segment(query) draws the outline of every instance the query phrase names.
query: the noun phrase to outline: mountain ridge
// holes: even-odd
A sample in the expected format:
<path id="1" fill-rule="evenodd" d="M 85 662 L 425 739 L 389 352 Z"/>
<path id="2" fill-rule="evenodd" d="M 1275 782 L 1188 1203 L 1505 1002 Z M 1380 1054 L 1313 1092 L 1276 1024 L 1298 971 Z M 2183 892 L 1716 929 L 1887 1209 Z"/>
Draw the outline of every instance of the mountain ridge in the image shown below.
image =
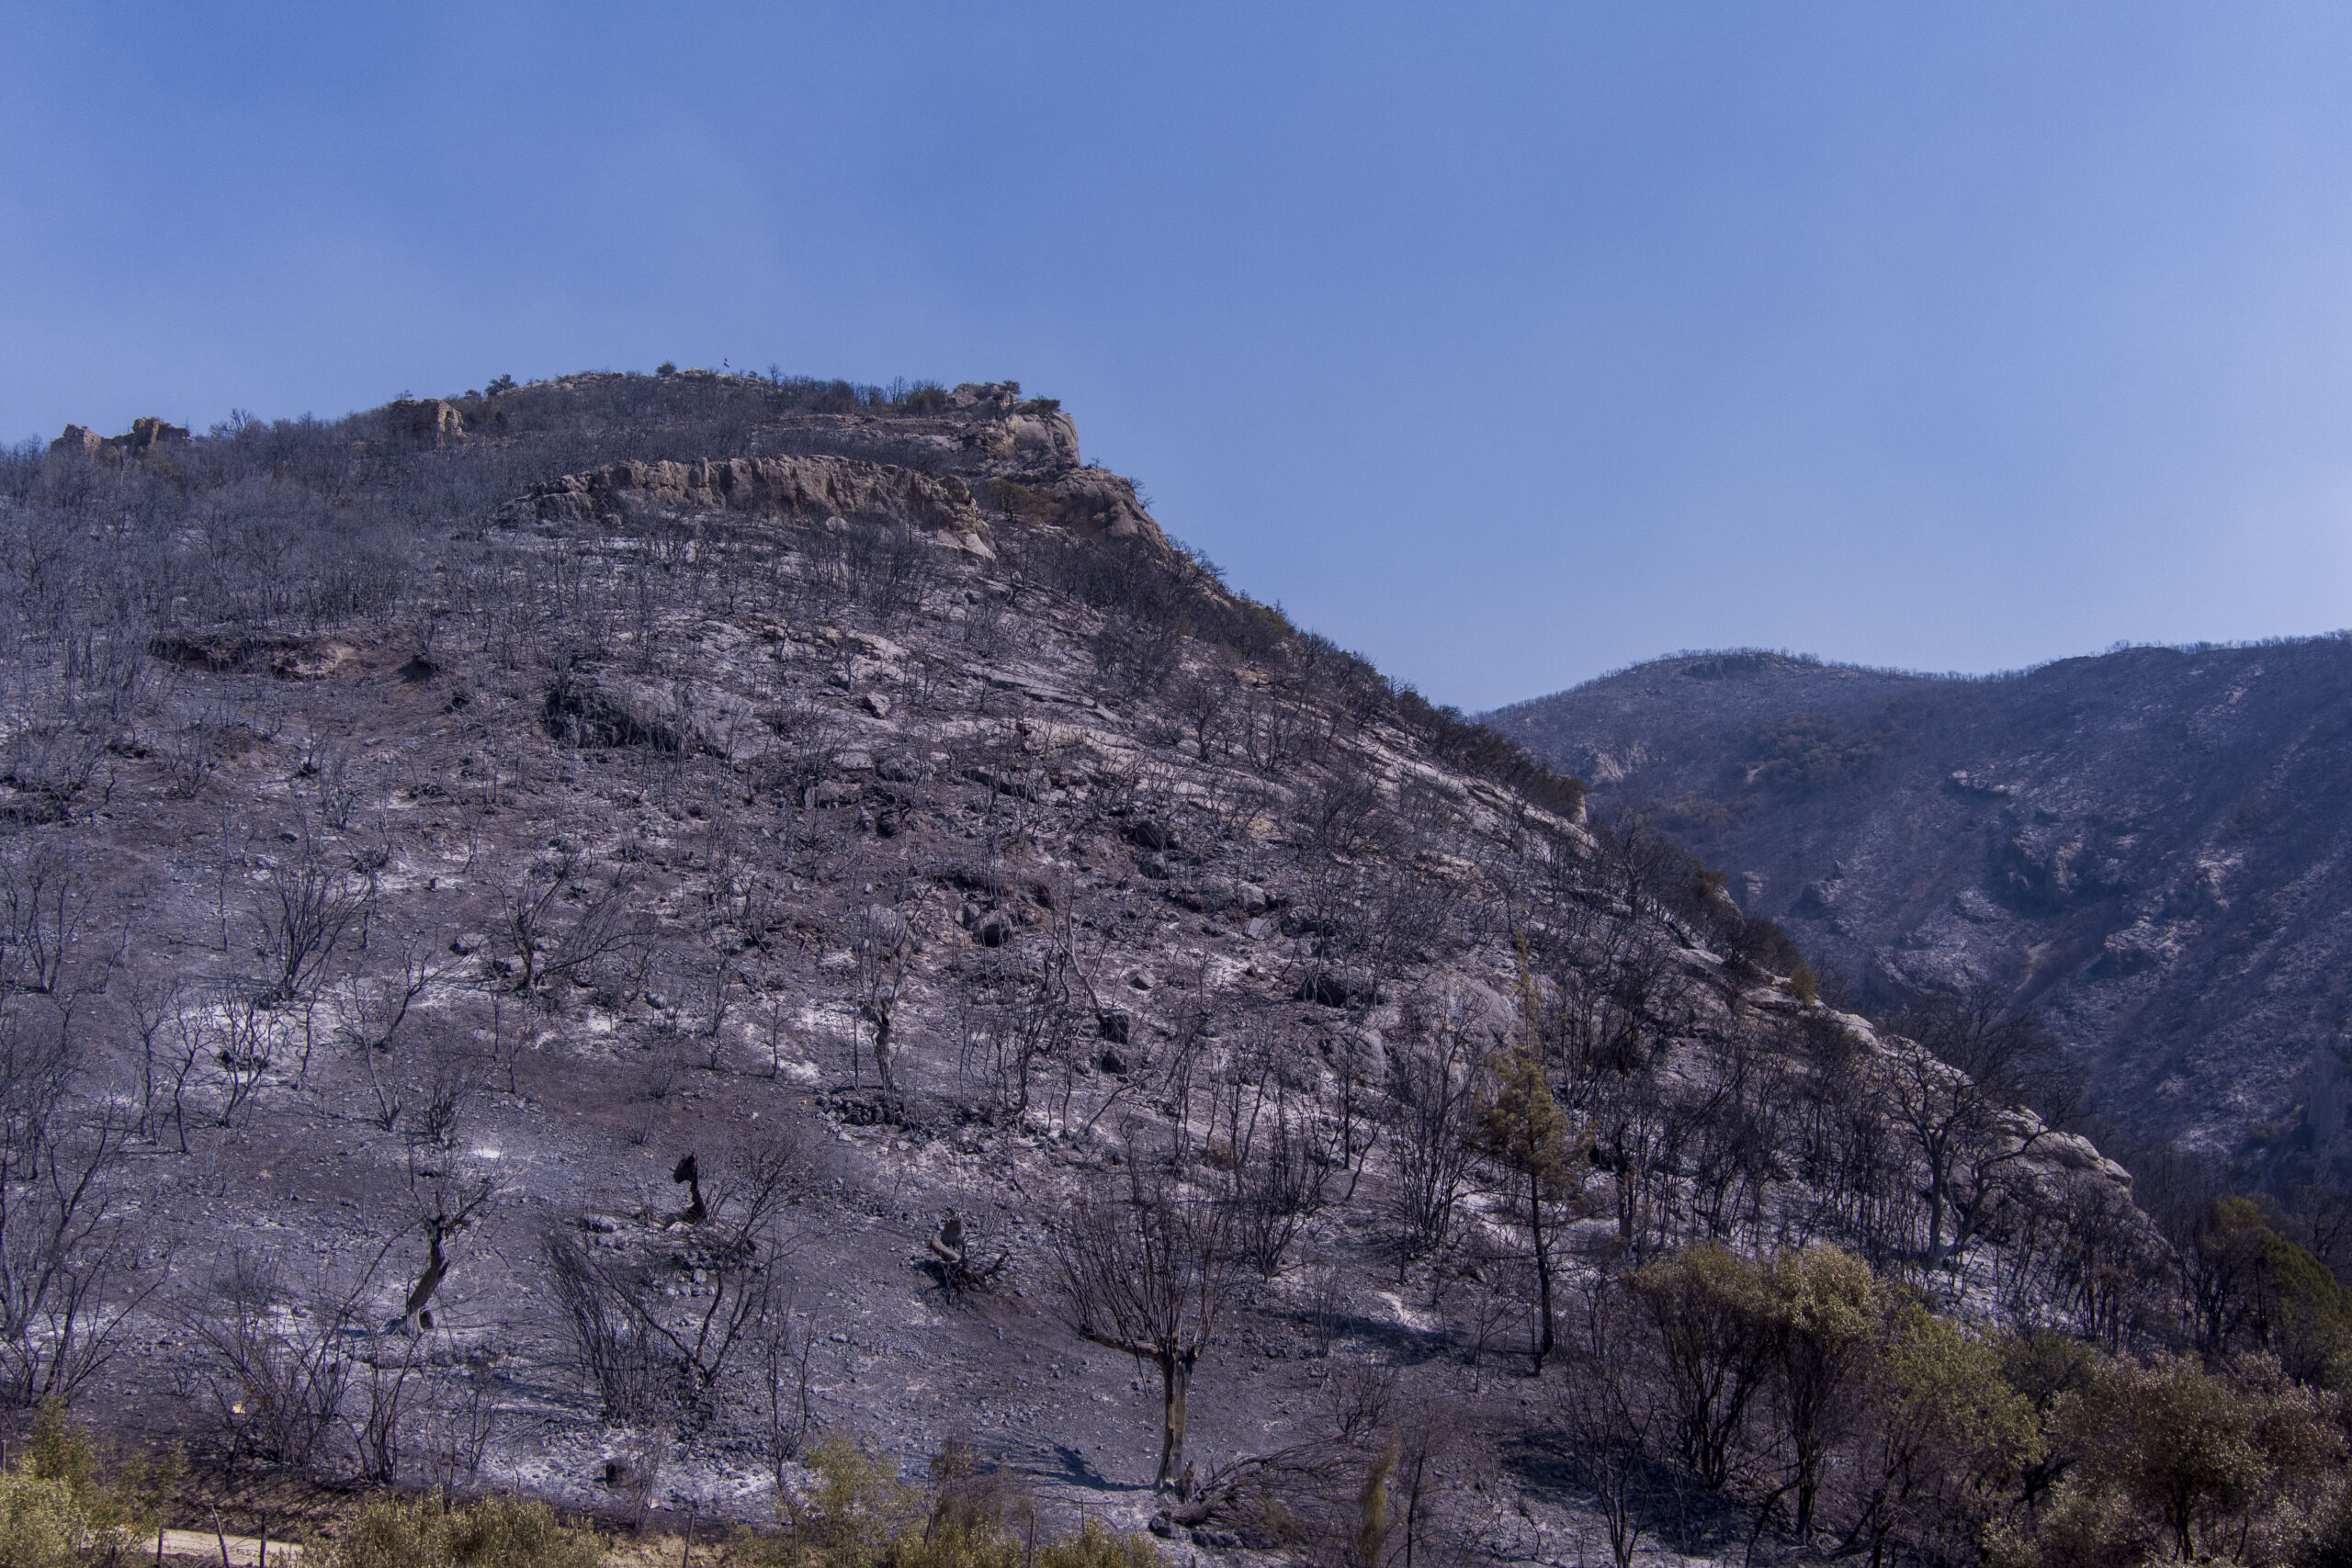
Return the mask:
<path id="1" fill-rule="evenodd" d="M 1487 716 L 1552 764 L 1587 775 L 1598 804 L 1645 812 L 1729 875 L 1745 908 L 1775 919 L 1883 1000 L 1986 980 L 2041 1007 L 2106 1087 L 2104 1108 L 2135 1131 L 2267 1158 L 2335 1158 L 2344 999 L 2331 965 L 2348 936 L 2334 903 L 2347 890 L 2339 765 L 2352 765 L 2341 709 L 2352 675 L 2352 644 L 2341 636 L 2235 645 L 2132 647 L 1976 679 L 1864 669 L 1755 650 L 1678 656 Z"/>

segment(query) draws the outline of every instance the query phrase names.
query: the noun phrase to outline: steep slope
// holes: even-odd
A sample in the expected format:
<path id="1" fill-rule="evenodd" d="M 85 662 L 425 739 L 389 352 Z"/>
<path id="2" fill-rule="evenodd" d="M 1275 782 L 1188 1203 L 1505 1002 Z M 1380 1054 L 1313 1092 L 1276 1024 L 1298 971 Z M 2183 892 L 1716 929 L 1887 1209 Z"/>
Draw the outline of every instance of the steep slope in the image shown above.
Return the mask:
<path id="1" fill-rule="evenodd" d="M 1502 1557 L 1527 1529 L 1589 1519 L 1572 1464 L 1533 1461 L 1555 1413 L 1500 1372 L 1634 1266 L 1703 1238 L 1754 1251 L 1833 1241 L 1971 1314 L 2136 1333 L 2166 1311 L 2163 1257 L 2114 1166 L 1862 1021 L 1808 1005 L 1745 958 L 1746 922 L 1662 843 L 1589 833 L 1576 786 L 1224 586 L 1166 540 L 1122 479 L 1082 466 L 1067 417 L 1008 387 L 871 390 L 692 376 L 593 377 L 138 448 L 73 441 L 0 474 L 9 618 L 5 1029 L 9 1280 L 46 1256 L 74 1290 L 0 1295 L 9 1394 L 50 1391 L 222 1456 L 398 1480 L 520 1483 L 568 1501 L 766 1517 L 814 1428 L 862 1433 L 920 1462 L 958 1434 L 1059 1506 L 1223 1547 L 1352 1529 L 1366 1471 L 1397 1436 L 1448 1483 L 1414 1525 Z M 1195 1360 L 1154 1354 L 1090 1278 L 1179 1255 Z M 1502 1075 L 1525 1066 L 1574 1120 L 1522 1189 L 1494 1132 Z M 1191 1389 L 1189 1453 L 1156 1462 L 1177 1360 Z M 1936 1125 L 1937 1168 L 1905 1127 Z"/>
<path id="2" fill-rule="evenodd" d="M 1984 681 L 1865 671 L 1750 651 L 1663 660 L 1491 716 L 1495 726 L 1555 764 L 1589 777 L 1599 802 L 1646 811 L 1710 863 L 1727 871 L 1746 909 L 1783 921 L 1801 942 L 1886 998 L 1986 979 L 2039 1006 L 2088 1064 L 2098 1105 L 2140 1131 L 2279 1160 L 2344 1155 L 2342 1051 L 2352 1006 L 2352 640 L 2327 638 L 2244 648 L 2133 649 Z"/>

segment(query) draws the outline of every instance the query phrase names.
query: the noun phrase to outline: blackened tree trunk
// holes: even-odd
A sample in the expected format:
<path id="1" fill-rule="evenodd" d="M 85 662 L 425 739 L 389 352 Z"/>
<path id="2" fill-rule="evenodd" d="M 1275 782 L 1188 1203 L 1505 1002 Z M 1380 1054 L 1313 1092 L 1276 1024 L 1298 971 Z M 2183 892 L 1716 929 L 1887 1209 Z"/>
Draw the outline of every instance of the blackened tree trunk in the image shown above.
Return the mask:
<path id="1" fill-rule="evenodd" d="M 1154 1490 L 1173 1486 L 1183 1472 L 1190 1382 L 1199 1357 L 1212 1339 L 1225 1292 L 1228 1217 L 1225 1205 L 1187 1194 L 1178 1161 L 1163 1162 L 1140 1150 L 1129 1152 L 1130 1192 L 1118 1201 L 1080 1200 L 1057 1240 L 1065 1320 L 1081 1338 L 1156 1366 L 1162 1381 L 1162 1433 Z"/>

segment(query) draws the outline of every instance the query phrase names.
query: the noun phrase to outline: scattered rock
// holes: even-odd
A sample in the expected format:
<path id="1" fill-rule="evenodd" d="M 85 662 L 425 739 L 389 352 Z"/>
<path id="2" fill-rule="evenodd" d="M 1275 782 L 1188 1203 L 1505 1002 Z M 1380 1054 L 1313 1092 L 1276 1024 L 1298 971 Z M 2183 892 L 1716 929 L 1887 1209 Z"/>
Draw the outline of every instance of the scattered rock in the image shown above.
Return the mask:
<path id="1" fill-rule="evenodd" d="M 1370 976 L 1327 966 L 1317 966 L 1303 978 L 1295 996 L 1295 999 L 1331 1008 L 1341 1008 L 1354 1004 L 1375 1002 L 1380 998 Z"/>
<path id="2" fill-rule="evenodd" d="M 564 677 L 548 688 L 542 708 L 542 723 L 550 739 L 577 747 L 647 747 L 673 753 L 684 749 L 679 730 L 650 709 L 650 705 L 641 698 L 594 681 Z"/>
<path id="3" fill-rule="evenodd" d="M 356 652 L 349 645 L 334 638 L 209 637 L 161 634 L 149 640 L 150 655 L 186 668 L 218 672 L 263 667 L 280 679 L 308 680 L 322 678 L 349 663 Z"/>

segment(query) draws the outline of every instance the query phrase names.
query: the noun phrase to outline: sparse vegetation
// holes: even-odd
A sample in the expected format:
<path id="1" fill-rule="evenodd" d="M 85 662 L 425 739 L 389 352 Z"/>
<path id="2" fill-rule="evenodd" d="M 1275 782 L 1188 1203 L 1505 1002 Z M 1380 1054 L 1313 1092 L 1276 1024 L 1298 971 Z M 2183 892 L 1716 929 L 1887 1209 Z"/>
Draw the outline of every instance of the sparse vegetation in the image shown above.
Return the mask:
<path id="1" fill-rule="evenodd" d="M 781 1529 L 774 1533 L 744 1532 L 729 1543 L 723 1561 L 747 1568 L 1157 1568 L 1161 1557 L 1148 1539 L 1114 1532 L 1090 1519 L 1073 1532 L 1040 1527 L 1033 1503 L 1016 1494 L 1001 1474 L 975 1461 L 967 1447 L 952 1442 L 934 1466 L 928 1488 L 901 1481 L 894 1460 L 855 1438 L 834 1435 L 818 1445 L 808 1455 L 812 1483 L 786 1506 Z"/>
<path id="2" fill-rule="evenodd" d="M 595 1568 L 606 1560 L 605 1546 L 592 1531 L 562 1525 L 544 1503 L 498 1494 L 467 1505 L 434 1494 L 416 1497 L 381 1496 L 368 1500 L 331 1544 L 307 1551 L 303 1560 L 331 1568 Z"/>

